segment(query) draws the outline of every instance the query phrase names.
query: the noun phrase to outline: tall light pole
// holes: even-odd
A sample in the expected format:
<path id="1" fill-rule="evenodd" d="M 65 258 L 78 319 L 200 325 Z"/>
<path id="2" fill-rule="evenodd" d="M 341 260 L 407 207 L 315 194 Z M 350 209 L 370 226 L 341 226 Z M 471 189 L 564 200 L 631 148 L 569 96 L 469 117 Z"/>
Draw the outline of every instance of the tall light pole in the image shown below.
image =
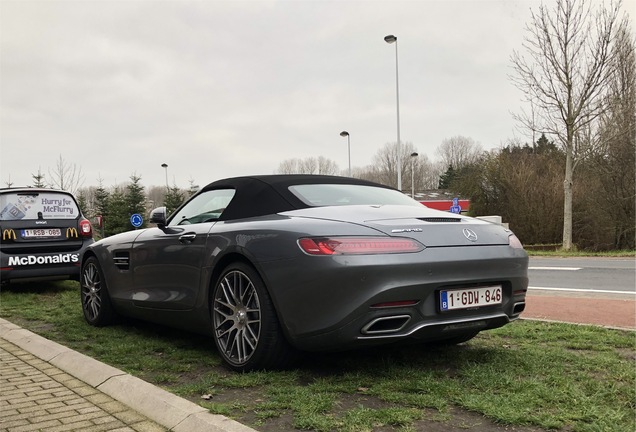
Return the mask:
<path id="1" fill-rule="evenodd" d="M 340 134 L 340 136 L 345 137 L 347 137 L 348 147 L 348 174 L 350 178 L 352 174 L 351 169 L 351 163 L 350 144 L 350 134 L 346 131 L 342 131 Z"/>
<path id="2" fill-rule="evenodd" d="M 166 163 L 162 163 L 161 167 L 165 169 L 166 186 L 167 190 L 169 188 L 168 181 L 168 169 L 167 171 L 168 165 Z"/>
<path id="3" fill-rule="evenodd" d="M 384 37 L 385 42 L 390 44 L 395 43 L 396 65 L 396 94 L 397 116 L 397 172 L 398 190 L 402 190 L 401 171 L 401 152 L 400 129 L 400 123 L 399 100 L 399 90 L 398 67 L 398 50 L 397 37 L 393 35 L 388 35 Z"/>
<path id="4" fill-rule="evenodd" d="M 413 152 L 410 156 L 411 156 L 411 169 L 412 197 L 414 200 L 414 162 L 417 157 L 418 157 L 418 153 L 417 152 Z"/>

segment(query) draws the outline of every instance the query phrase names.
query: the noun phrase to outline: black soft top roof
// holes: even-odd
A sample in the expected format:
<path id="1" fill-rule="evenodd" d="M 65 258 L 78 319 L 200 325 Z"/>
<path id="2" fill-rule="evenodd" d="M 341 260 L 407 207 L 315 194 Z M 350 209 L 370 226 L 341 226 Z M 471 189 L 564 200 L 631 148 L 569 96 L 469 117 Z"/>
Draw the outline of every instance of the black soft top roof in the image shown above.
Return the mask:
<path id="1" fill-rule="evenodd" d="M 236 189 L 234 197 L 221 216 L 220 220 L 230 220 L 261 216 L 310 207 L 289 191 L 289 186 L 307 184 L 348 184 L 372 186 L 393 189 L 387 186 L 364 180 L 337 176 L 313 175 L 262 175 L 230 178 L 216 181 L 204 187 L 201 192 L 217 189 Z"/>

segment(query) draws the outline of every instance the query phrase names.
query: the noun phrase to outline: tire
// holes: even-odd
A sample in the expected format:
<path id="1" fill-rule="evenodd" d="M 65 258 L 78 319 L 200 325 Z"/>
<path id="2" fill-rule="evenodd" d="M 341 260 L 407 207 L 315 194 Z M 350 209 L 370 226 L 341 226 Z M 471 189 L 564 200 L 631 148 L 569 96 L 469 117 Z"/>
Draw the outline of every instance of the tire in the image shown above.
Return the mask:
<path id="1" fill-rule="evenodd" d="M 279 369 L 291 366 L 296 356 L 295 351 L 289 344 L 282 333 L 275 309 L 264 283 L 256 271 L 250 266 L 240 262 L 230 264 L 224 269 L 214 286 L 210 307 L 214 340 L 219 353 L 226 364 L 232 369 L 239 372 L 267 369 Z"/>
<path id="2" fill-rule="evenodd" d="M 101 267 L 97 258 L 93 256 L 88 258 L 82 267 L 80 281 L 80 293 L 83 313 L 86 321 L 91 325 L 99 327 L 111 324 L 115 321 L 116 315 L 111 303 L 105 279 Z"/>

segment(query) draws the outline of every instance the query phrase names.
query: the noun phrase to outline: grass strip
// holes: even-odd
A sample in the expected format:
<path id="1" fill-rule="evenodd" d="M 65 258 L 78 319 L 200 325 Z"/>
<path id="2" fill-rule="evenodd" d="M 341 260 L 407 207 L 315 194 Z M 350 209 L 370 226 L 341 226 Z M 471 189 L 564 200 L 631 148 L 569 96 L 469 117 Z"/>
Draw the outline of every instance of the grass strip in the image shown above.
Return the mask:
<path id="1" fill-rule="evenodd" d="M 528 321 L 519 321 L 499 329 L 482 333 L 468 344 L 439 349 L 424 345 L 383 348 L 341 353 L 307 355 L 298 369 L 287 371 L 269 371 L 238 374 L 223 368 L 211 339 L 155 325 L 129 320 L 108 328 L 94 328 L 84 323 L 80 305 L 78 284 L 67 282 L 16 285 L 3 289 L 0 295 L 0 316 L 43 336 L 139 377 L 198 403 L 215 413 L 226 415 L 264 431 L 322 431 L 427 430 L 427 425 L 459 424 L 468 430 L 476 417 L 497 431 L 508 427 L 573 431 L 634 431 L 636 404 L 636 340 L 634 333 L 597 327 Z"/>

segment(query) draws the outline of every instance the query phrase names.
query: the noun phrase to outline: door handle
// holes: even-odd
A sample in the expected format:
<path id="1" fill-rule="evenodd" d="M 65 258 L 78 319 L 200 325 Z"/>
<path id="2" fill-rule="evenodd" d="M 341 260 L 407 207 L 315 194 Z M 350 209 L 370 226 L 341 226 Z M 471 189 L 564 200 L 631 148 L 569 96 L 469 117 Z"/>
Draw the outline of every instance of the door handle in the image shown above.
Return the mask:
<path id="1" fill-rule="evenodd" d="M 196 236 L 196 234 L 194 233 L 186 233 L 188 234 L 184 234 L 179 237 L 179 241 L 184 244 L 190 243 L 195 240 Z"/>

